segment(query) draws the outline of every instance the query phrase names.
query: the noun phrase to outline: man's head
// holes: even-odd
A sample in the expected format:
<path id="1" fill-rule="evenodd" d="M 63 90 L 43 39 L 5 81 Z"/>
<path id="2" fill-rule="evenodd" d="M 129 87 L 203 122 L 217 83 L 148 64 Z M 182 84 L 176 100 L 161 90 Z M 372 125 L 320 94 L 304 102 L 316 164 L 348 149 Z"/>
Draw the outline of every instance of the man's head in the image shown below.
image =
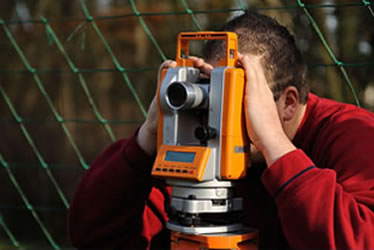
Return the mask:
<path id="1" fill-rule="evenodd" d="M 289 139 L 293 139 L 304 115 L 305 110 L 308 97 L 309 87 L 306 81 L 306 66 L 304 63 L 300 52 L 296 46 L 294 38 L 285 27 L 281 25 L 275 20 L 269 17 L 253 12 L 248 11 L 242 15 L 235 18 L 224 25 L 221 30 L 235 32 L 238 36 L 239 53 L 258 56 L 262 56 L 262 64 L 267 82 L 273 93 L 277 108 L 279 117 L 284 130 Z M 225 56 L 225 42 L 221 40 L 211 40 L 206 43 L 203 51 L 205 60 L 213 64 Z M 264 162 L 263 154 L 251 144 L 251 159 L 253 164 L 258 164 Z"/>
<path id="2" fill-rule="evenodd" d="M 263 64 L 266 77 L 274 94 L 274 99 L 278 100 L 283 91 L 289 86 L 295 86 L 299 93 L 299 102 L 304 105 L 307 101 L 309 88 L 305 80 L 306 71 L 306 67 L 302 59 L 300 52 L 296 46 L 294 38 L 285 27 L 281 25 L 275 20 L 269 17 L 253 12 L 247 11 L 246 13 L 233 19 L 224 25 L 221 30 L 235 32 L 238 36 L 238 40 L 239 52 L 243 54 L 250 54 L 263 56 Z M 215 62 L 224 56 L 226 43 L 221 40 L 209 40 L 203 50 L 205 59 L 209 62 Z"/>

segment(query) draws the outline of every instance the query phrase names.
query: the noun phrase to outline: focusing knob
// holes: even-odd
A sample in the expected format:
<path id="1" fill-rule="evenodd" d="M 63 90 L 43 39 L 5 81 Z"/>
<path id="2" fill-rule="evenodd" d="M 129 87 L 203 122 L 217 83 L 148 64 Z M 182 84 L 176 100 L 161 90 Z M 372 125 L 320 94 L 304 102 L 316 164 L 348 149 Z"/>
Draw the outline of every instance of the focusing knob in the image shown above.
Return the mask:
<path id="1" fill-rule="evenodd" d="M 201 141 L 206 141 L 210 139 L 213 139 L 216 135 L 216 129 L 213 128 L 208 126 L 200 126 L 196 128 L 194 132 L 196 138 Z"/>

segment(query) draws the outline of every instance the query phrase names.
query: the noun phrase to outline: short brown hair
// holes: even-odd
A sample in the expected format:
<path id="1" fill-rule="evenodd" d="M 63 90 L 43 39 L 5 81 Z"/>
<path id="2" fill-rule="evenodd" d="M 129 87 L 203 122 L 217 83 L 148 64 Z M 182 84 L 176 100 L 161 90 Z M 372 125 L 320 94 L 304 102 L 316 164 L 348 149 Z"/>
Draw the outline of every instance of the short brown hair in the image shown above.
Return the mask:
<path id="1" fill-rule="evenodd" d="M 235 18 L 228 22 L 222 27 L 221 31 L 230 31 L 234 32 L 238 35 L 239 51 L 243 54 L 247 53 L 251 54 L 264 56 L 264 65 L 265 75 L 273 92 L 274 98 L 277 101 L 284 89 L 288 86 L 294 86 L 298 89 L 301 103 L 305 104 L 308 99 L 309 86 L 306 82 L 306 66 L 303 60 L 300 52 L 296 46 L 294 37 L 290 33 L 287 28 L 281 25 L 274 19 L 264 15 L 251 11 L 246 11 L 245 13 Z M 223 56 L 225 43 L 221 40 L 211 40 L 206 43 L 203 53 L 206 60 L 211 61 L 217 61 Z"/>

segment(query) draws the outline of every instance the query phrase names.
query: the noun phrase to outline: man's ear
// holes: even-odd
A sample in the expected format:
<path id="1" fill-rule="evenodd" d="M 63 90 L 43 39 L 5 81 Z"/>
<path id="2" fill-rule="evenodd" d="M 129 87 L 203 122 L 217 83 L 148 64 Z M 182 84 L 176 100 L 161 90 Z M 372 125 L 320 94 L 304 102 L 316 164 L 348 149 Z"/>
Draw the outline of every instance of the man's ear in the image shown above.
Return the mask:
<path id="1" fill-rule="evenodd" d="M 280 104 L 280 111 L 282 115 L 281 115 L 284 122 L 290 121 L 295 116 L 297 108 L 299 104 L 299 93 L 296 87 L 292 86 L 289 86 L 285 88 L 279 99 L 279 101 L 283 103 Z"/>

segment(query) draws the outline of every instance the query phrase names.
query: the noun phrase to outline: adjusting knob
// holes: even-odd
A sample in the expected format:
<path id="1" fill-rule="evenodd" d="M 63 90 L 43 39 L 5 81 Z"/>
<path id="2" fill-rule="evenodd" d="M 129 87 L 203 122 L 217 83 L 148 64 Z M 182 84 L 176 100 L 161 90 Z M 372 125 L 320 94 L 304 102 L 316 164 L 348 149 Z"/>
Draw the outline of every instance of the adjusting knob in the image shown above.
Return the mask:
<path id="1" fill-rule="evenodd" d="M 215 138 L 215 137 L 217 134 L 216 129 L 213 128 L 208 126 L 200 126 L 196 128 L 194 132 L 196 138 L 201 141 L 204 141 Z"/>

